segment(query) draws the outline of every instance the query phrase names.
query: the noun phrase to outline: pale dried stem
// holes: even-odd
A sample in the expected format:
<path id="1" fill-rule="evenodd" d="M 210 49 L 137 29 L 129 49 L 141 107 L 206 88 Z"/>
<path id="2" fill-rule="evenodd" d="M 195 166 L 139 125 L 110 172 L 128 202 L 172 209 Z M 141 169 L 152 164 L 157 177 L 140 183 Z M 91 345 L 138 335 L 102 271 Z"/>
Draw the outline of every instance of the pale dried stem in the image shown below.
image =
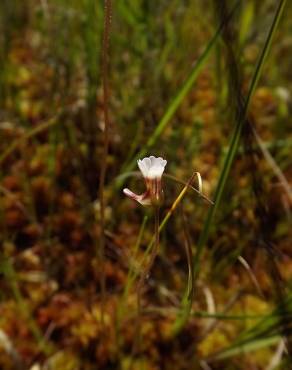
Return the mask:
<path id="1" fill-rule="evenodd" d="M 239 255 L 238 260 L 247 271 L 251 279 L 257 290 L 259 294 L 263 299 L 264 295 L 256 278 L 256 277 L 247 261 L 241 256 L 240 257 Z"/>
<path id="2" fill-rule="evenodd" d="M 254 127 L 252 127 L 252 131 L 255 138 L 262 152 L 264 157 L 266 160 L 270 165 L 273 171 L 278 179 L 284 190 L 287 195 L 290 202 L 290 208 L 292 205 L 292 188 L 289 183 L 284 174 L 272 156 L 269 151 L 265 146 L 263 142 L 260 137 L 256 131 Z"/>
<path id="3" fill-rule="evenodd" d="M 277 368 L 280 364 L 282 360 L 283 356 L 285 352 L 285 341 L 284 339 L 280 339 L 280 340 L 277 347 L 275 352 L 271 359 L 271 360 L 265 370 L 273 370 Z"/>

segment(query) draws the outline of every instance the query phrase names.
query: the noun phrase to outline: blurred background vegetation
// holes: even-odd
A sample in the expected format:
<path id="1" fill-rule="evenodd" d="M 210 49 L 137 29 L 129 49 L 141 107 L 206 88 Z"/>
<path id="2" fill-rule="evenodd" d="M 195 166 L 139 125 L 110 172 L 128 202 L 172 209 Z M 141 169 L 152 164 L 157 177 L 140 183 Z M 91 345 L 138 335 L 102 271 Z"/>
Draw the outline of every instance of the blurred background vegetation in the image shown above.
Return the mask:
<path id="1" fill-rule="evenodd" d="M 290 1 L 144 0 L 120 0 L 112 3 L 108 75 L 110 95 L 108 104 L 104 102 L 102 83 L 105 77 L 102 70 L 104 3 L 96 0 L 0 0 L 0 11 L 0 358 L 0 369 L 62 370 L 89 369 L 266 369 L 288 369 L 292 366 L 290 337 L 292 308 L 291 280 L 292 274 L 291 250 L 292 222 L 291 89 L 292 7 Z M 143 287 L 142 312 L 137 314 L 137 280 L 142 271 L 153 234 L 153 213 L 122 195 L 123 186 L 143 191 L 143 181 L 137 177 L 136 159 L 149 155 L 161 156 L 168 161 L 164 183 L 165 202 L 160 211 L 162 220 L 194 171 L 200 171 L 203 181 L 203 193 L 216 204 L 209 204 L 191 190 L 187 192 L 161 231 L 159 253 Z M 189 288 L 186 246 L 192 249 L 194 295 L 192 301 L 186 299 L 185 292 Z M 110 114 L 108 156 L 103 156 L 105 124 L 104 110 L 107 106 Z M 105 185 L 99 194 L 100 171 L 106 159 L 107 166 Z M 105 281 L 105 293 L 101 294 L 101 280 Z M 100 203 L 100 193 L 104 196 L 105 210 Z M 141 331 L 137 335 L 137 317 Z M 102 239 L 105 253 L 100 253 Z"/>

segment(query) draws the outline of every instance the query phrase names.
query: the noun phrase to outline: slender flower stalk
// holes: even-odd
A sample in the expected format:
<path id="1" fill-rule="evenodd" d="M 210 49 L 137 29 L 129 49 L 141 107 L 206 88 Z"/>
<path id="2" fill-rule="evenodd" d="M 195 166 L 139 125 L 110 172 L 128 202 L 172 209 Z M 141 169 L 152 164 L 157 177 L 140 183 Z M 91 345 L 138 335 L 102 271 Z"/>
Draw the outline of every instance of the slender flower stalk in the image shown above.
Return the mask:
<path id="1" fill-rule="evenodd" d="M 159 250 L 159 208 L 163 200 L 162 177 L 167 161 L 160 157 L 151 156 L 137 161 L 138 166 L 145 180 L 146 190 L 143 194 L 139 195 L 126 188 L 123 190 L 124 194 L 144 206 L 151 206 L 154 208 L 155 216 L 155 227 L 154 231 L 155 237 L 155 242 L 150 255 L 149 260 L 144 270 L 141 274 L 137 287 L 137 307 L 138 311 L 136 323 L 136 342 L 133 349 L 134 353 L 140 351 L 141 333 L 140 325 L 141 311 L 141 299 L 144 283 L 151 269 Z"/>
<path id="2" fill-rule="evenodd" d="M 159 212 L 163 197 L 163 193 L 161 180 L 167 161 L 160 157 L 158 158 L 151 156 L 137 161 L 139 168 L 144 178 L 146 186 L 146 190 L 143 194 L 139 195 L 126 188 L 123 191 L 126 195 L 144 206 L 153 206 L 155 217 L 155 229 L 154 236 L 149 244 L 141 263 L 141 266 L 148 256 L 149 256 L 146 266 L 140 274 L 140 277 L 137 286 L 137 307 L 138 311 L 135 328 L 136 338 L 132 353 L 133 355 L 140 352 L 141 344 L 141 325 L 140 321 L 142 312 L 142 306 L 141 301 L 144 283 L 148 276 L 159 250 L 159 235 L 173 213 L 189 188 L 194 190 L 203 198 L 212 204 L 212 201 L 202 194 L 202 180 L 199 172 L 194 172 L 193 174 L 171 206 L 160 225 Z M 188 267 L 189 271 L 188 282 L 187 301 L 188 307 L 191 307 L 194 289 L 193 280 L 194 280 L 191 263 L 192 259 L 191 247 L 189 240 L 186 240 L 186 250 L 188 262 Z M 192 184 L 195 177 L 197 177 L 198 185 L 198 189 L 194 188 Z M 166 175 L 172 179 L 181 182 L 172 176 Z"/>

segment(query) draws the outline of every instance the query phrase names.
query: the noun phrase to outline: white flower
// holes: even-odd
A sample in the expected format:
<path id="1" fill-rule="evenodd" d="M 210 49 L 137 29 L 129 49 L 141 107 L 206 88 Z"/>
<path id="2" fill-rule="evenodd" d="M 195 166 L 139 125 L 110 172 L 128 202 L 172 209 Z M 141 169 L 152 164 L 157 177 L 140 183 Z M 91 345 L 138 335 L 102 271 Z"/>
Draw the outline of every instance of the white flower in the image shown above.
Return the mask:
<path id="1" fill-rule="evenodd" d="M 142 173 L 143 177 L 147 179 L 161 178 L 165 168 L 167 161 L 160 157 L 157 158 L 153 156 L 149 156 L 151 157 L 145 157 L 144 159 L 140 160 L 137 161 L 138 165 L 139 168 Z"/>
<path id="2" fill-rule="evenodd" d="M 146 192 L 140 195 L 137 195 L 127 188 L 123 189 L 124 194 L 133 199 L 143 205 L 149 205 L 158 206 L 161 202 L 163 193 L 161 185 L 161 178 L 165 168 L 167 161 L 160 157 L 157 158 L 153 156 L 151 156 L 137 161 L 138 166 L 145 180 L 146 186 Z"/>

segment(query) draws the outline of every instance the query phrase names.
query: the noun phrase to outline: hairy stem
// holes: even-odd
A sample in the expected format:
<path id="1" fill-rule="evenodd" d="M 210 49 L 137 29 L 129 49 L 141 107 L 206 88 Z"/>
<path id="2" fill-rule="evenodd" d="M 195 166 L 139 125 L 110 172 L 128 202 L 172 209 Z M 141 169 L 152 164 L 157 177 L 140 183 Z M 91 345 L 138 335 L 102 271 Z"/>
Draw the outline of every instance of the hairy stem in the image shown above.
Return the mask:
<path id="1" fill-rule="evenodd" d="M 104 112 L 104 127 L 103 150 L 101 163 L 99 187 L 100 215 L 100 224 L 101 232 L 100 237 L 99 252 L 101 271 L 101 320 L 104 324 L 104 319 L 105 297 L 106 293 L 105 278 L 105 215 L 106 201 L 104 195 L 105 180 L 107 169 L 107 159 L 109 147 L 109 106 L 108 108 L 109 100 L 109 91 L 108 72 L 109 56 L 108 52 L 109 48 L 109 39 L 112 7 L 111 0 L 105 0 L 104 5 L 104 29 L 103 34 L 102 57 L 103 94 Z"/>

